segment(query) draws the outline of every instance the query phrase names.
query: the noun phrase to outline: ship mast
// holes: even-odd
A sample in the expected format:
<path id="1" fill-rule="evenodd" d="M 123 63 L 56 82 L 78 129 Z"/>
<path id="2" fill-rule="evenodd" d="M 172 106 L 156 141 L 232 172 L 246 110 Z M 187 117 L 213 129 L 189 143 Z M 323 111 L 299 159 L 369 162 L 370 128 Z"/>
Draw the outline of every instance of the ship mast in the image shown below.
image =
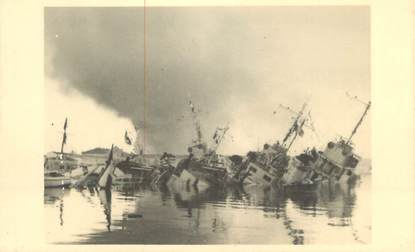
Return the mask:
<path id="1" fill-rule="evenodd" d="M 229 126 L 224 127 L 226 128 L 217 128 L 214 134 L 213 139 L 215 142 L 214 148 L 212 149 L 212 153 L 216 152 L 216 151 L 222 142 L 224 138 L 226 133 L 229 129 Z"/>
<path id="2" fill-rule="evenodd" d="M 304 118 L 300 124 L 299 126 L 297 121 L 297 125 L 295 130 L 294 128 L 294 136 L 291 141 L 288 147 L 287 146 L 287 151 L 288 151 L 294 142 L 298 135 L 298 132 L 302 130 L 302 126 L 303 127 L 306 120 Z M 297 120 L 299 120 L 298 118 Z"/>
<path id="3" fill-rule="evenodd" d="M 61 147 L 61 151 L 60 151 L 63 158 L 63 150 L 65 143 L 66 145 L 67 136 L 66 132 L 67 126 L 67 118 L 65 118 L 64 129 L 64 131 L 62 139 Z"/>
<path id="4" fill-rule="evenodd" d="M 365 116 L 366 116 L 369 109 L 371 105 L 371 104 L 370 100 L 366 105 L 366 107 L 360 119 L 357 123 L 352 132 L 346 143 L 347 144 L 349 144 L 352 138 L 355 134 L 357 131 L 357 130 L 361 124 Z"/>
<path id="5" fill-rule="evenodd" d="M 298 113 L 292 110 L 288 107 L 285 107 L 281 105 L 279 106 L 282 107 L 289 110 L 289 111 L 297 114 L 297 116 L 294 121 L 292 125 L 286 135 L 283 140 L 282 146 L 286 147 L 288 151 L 289 148 L 291 147 L 295 140 L 298 134 L 298 132 L 303 126 L 306 120 L 305 119 L 300 122 L 300 120 L 302 116 L 307 105 L 308 104 L 304 103 L 301 109 Z M 287 148 L 286 146 L 287 144 L 288 139 L 292 136 L 293 133 L 294 135 L 294 136 L 288 146 Z"/>

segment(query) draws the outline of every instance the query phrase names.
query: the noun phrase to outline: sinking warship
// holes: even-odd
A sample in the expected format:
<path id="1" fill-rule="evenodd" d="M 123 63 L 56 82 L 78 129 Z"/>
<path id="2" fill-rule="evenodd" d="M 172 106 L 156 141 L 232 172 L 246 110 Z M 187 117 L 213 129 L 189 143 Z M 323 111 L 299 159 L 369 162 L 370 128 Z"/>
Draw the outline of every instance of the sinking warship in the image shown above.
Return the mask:
<path id="1" fill-rule="evenodd" d="M 196 132 L 196 138 L 188 149 L 188 156 L 179 162 L 173 173 L 172 180 L 179 180 L 189 185 L 207 187 L 214 185 L 214 186 L 225 185 L 228 170 L 232 163 L 231 159 L 216 153 L 217 150 L 224 138 L 227 131 L 230 128 L 227 126 L 223 128 L 217 128 L 212 138 L 213 140 L 213 144 L 209 146 L 203 139 L 198 114 L 192 102 L 189 99 L 189 105 L 191 109 L 191 113 Z"/>
<path id="2" fill-rule="evenodd" d="M 291 126 L 281 143 L 278 141 L 271 145 L 265 144 L 262 151 L 254 152 L 249 152 L 244 162 L 245 166 L 242 171 L 239 172 L 237 177 L 233 180 L 239 180 L 240 183 L 245 184 L 251 184 L 268 187 L 272 185 L 273 181 L 278 180 L 286 173 L 290 160 L 290 158 L 287 153 L 292 145 L 298 137 L 304 135 L 303 127 L 307 119 L 303 115 L 307 104 L 303 104 L 302 109 L 297 113 Z"/>
<path id="3" fill-rule="evenodd" d="M 150 184 L 154 178 L 155 174 L 155 168 L 149 164 L 144 156 L 143 151 L 139 144 L 138 134 L 135 143 L 135 152 L 129 153 L 124 152 L 123 150 L 113 145 L 109 151 L 108 158 L 104 166 L 98 166 L 86 173 L 86 174 L 76 181 L 74 185 L 78 187 L 89 186 L 95 186 L 97 185 L 101 188 L 109 188 L 113 185 L 140 184 Z M 132 145 L 132 142 L 126 132 L 124 137 L 127 144 Z"/>
<path id="4" fill-rule="evenodd" d="M 172 175 L 175 168 L 176 156 L 172 154 L 165 152 L 161 155 L 159 162 L 160 161 L 159 165 L 157 167 L 154 171 L 153 177 L 152 180 L 151 185 L 156 186 L 165 185 L 168 181 Z"/>
<path id="5" fill-rule="evenodd" d="M 355 183 L 358 178 L 358 176 L 355 171 L 355 169 L 359 163 L 362 158 L 354 152 L 353 144 L 351 141 L 363 121 L 369 110 L 371 105 L 370 100 L 366 105 L 363 113 L 359 120 L 352 131 L 348 139 L 341 138 L 336 141 L 331 141 L 328 143 L 324 152 L 320 152 L 317 159 L 313 165 L 313 172 L 317 174 L 323 178 L 332 181 L 339 181 L 345 174 L 347 177 L 347 183 L 351 185 Z"/>
<path id="6" fill-rule="evenodd" d="M 345 174 L 347 177 L 347 183 L 350 185 L 354 184 L 358 178 L 355 172 L 355 170 L 361 158 L 353 151 L 353 145 L 351 140 L 357 131 L 368 111 L 372 103 L 367 103 L 363 114 L 347 140 L 341 138 L 336 141 L 330 141 L 327 145 L 324 151 L 316 151 L 314 147 L 311 151 L 307 150 L 303 153 L 297 156 L 291 158 L 287 170 L 277 184 L 287 187 L 293 187 L 305 189 L 314 189 L 318 185 L 320 181 L 326 180 L 335 182 L 340 180 Z"/>

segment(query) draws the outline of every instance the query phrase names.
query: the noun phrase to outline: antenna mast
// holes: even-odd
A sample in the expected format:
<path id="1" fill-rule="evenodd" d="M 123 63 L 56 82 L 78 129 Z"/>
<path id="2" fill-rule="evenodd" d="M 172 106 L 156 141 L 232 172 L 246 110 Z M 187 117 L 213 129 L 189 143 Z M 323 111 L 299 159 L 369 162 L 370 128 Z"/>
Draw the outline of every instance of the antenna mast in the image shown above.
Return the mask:
<path id="1" fill-rule="evenodd" d="M 227 131 L 229 130 L 229 126 L 224 127 L 226 128 L 217 128 L 216 130 L 213 138 L 215 142 L 214 149 L 213 147 L 212 152 L 215 152 L 218 148 L 223 140 Z"/>
<path id="2" fill-rule="evenodd" d="M 67 136 L 66 131 L 67 125 L 68 121 L 67 123 L 67 118 L 65 118 L 64 129 L 64 130 L 61 146 L 61 155 L 63 155 L 63 150 L 65 143 L 66 145 Z"/>
<path id="3" fill-rule="evenodd" d="M 365 116 L 366 116 L 369 109 L 371 105 L 371 104 L 370 100 L 366 105 L 365 111 L 363 113 L 360 119 L 357 123 L 351 134 L 346 143 L 347 144 L 349 144 L 352 138 L 355 134 L 357 131 L 357 130 L 361 124 Z"/>
<path id="4" fill-rule="evenodd" d="M 287 142 L 291 135 L 295 133 L 295 134 L 291 142 L 287 148 L 287 150 L 290 148 L 296 138 L 299 129 L 301 129 L 305 122 L 305 119 L 304 119 L 299 126 L 299 121 L 302 116 L 307 105 L 305 102 L 299 112 L 296 112 L 289 108 L 281 105 L 279 106 L 281 107 L 288 110 L 293 113 L 297 114 L 297 116 L 294 121 L 292 125 L 283 140 L 283 141 L 282 145 L 285 146 Z"/>

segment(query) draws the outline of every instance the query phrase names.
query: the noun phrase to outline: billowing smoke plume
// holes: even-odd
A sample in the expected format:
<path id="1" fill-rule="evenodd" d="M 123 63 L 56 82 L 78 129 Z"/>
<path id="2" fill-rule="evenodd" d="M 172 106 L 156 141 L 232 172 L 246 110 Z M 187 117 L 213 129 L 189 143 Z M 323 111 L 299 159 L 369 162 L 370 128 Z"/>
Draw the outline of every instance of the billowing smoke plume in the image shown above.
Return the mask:
<path id="1" fill-rule="evenodd" d="M 45 16 L 46 45 L 46 54 L 50 53 L 52 67 L 46 69 L 47 73 L 54 78 L 62 79 L 69 85 L 92 97 L 99 103 L 115 111 L 121 116 L 129 118 L 139 127 L 142 134 L 146 133 L 147 143 L 159 151 L 177 151 L 178 146 L 183 147 L 193 139 L 194 132 L 188 114 L 187 101 L 189 94 L 201 111 L 201 115 L 209 119 L 211 126 L 207 126 L 209 135 L 215 126 L 225 124 L 228 116 L 221 108 L 225 106 L 228 98 L 232 95 L 237 95 L 243 87 L 249 85 L 255 90 L 246 65 L 235 65 L 230 58 L 226 57 L 226 34 L 234 28 L 214 27 L 218 21 L 210 20 L 196 20 L 206 27 L 198 27 L 204 32 L 196 31 L 190 17 L 178 19 L 178 13 L 171 15 L 169 11 L 164 9 L 148 9 L 147 62 L 148 84 L 144 86 L 144 67 L 143 12 L 142 8 L 103 8 L 99 9 L 79 8 L 63 9 L 47 8 Z M 198 17 L 197 13 L 193 13 L 192 17 Z M 188 13 L 185 9 L 178 12 Z M 239 74 L 232 75 L 237 69 Z"/>
<path id="2" fill-rule="evenodd" d="M 144 49 L 143 8 L 45 8 L 45 57 L 50 60 L 46 67 L 46 75 L 66 84 L 65 88 L 74 88 L 122 116 L 131 119 L 145 136 L 147 145 L 154 151 L 185 152 L 187 146 L 195 135 L 191 122 L 187 100 L 190 94 L 196 107 L 200 109 L 202 125 L 206 138 L 211 138 L 215 128 L 226 124 L 235 120 L 240 125 L 261 125 L 252 116 L 269 117 L 261 114 L 270 112 L 280 102 L 300 106 L 313 88 L 338 88 L 347 84 L 357 87 L 368 80 L 366 55 L 368 9 L 359 8 L 332 9 L 280 8 L 259 7 L 245 8 L 147 8 L 147 33 L 146 42 L 148 83 L 144 86 Z M 255 136 L 269 130 L 258 129 L 254 132 L 243 132 L 241 127 L 239 142 L 246 136 Z M 277 126 L 274 122 L 270 127 L 269 135 L 275 134 Z M 338 78 L 343 74 L 348 77 L 343 81 Z"/>

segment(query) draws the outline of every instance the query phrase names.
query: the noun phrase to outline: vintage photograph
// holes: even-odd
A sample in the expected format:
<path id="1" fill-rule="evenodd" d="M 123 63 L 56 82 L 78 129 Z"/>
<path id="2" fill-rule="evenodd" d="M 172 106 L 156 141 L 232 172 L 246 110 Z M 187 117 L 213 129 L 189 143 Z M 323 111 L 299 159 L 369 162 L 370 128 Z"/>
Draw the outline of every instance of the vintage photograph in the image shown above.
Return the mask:
<path id="1" fill-rule="evenodd" d="M 361 6 L 278 6 L 62 7 L 44 7 L 44 14 L 44 206 L 44 228 L 46 243 L 53 244 L 270 244 L 292 245 L 372 244 L 372 191 L 370 19 L 370 7 Z"/>

